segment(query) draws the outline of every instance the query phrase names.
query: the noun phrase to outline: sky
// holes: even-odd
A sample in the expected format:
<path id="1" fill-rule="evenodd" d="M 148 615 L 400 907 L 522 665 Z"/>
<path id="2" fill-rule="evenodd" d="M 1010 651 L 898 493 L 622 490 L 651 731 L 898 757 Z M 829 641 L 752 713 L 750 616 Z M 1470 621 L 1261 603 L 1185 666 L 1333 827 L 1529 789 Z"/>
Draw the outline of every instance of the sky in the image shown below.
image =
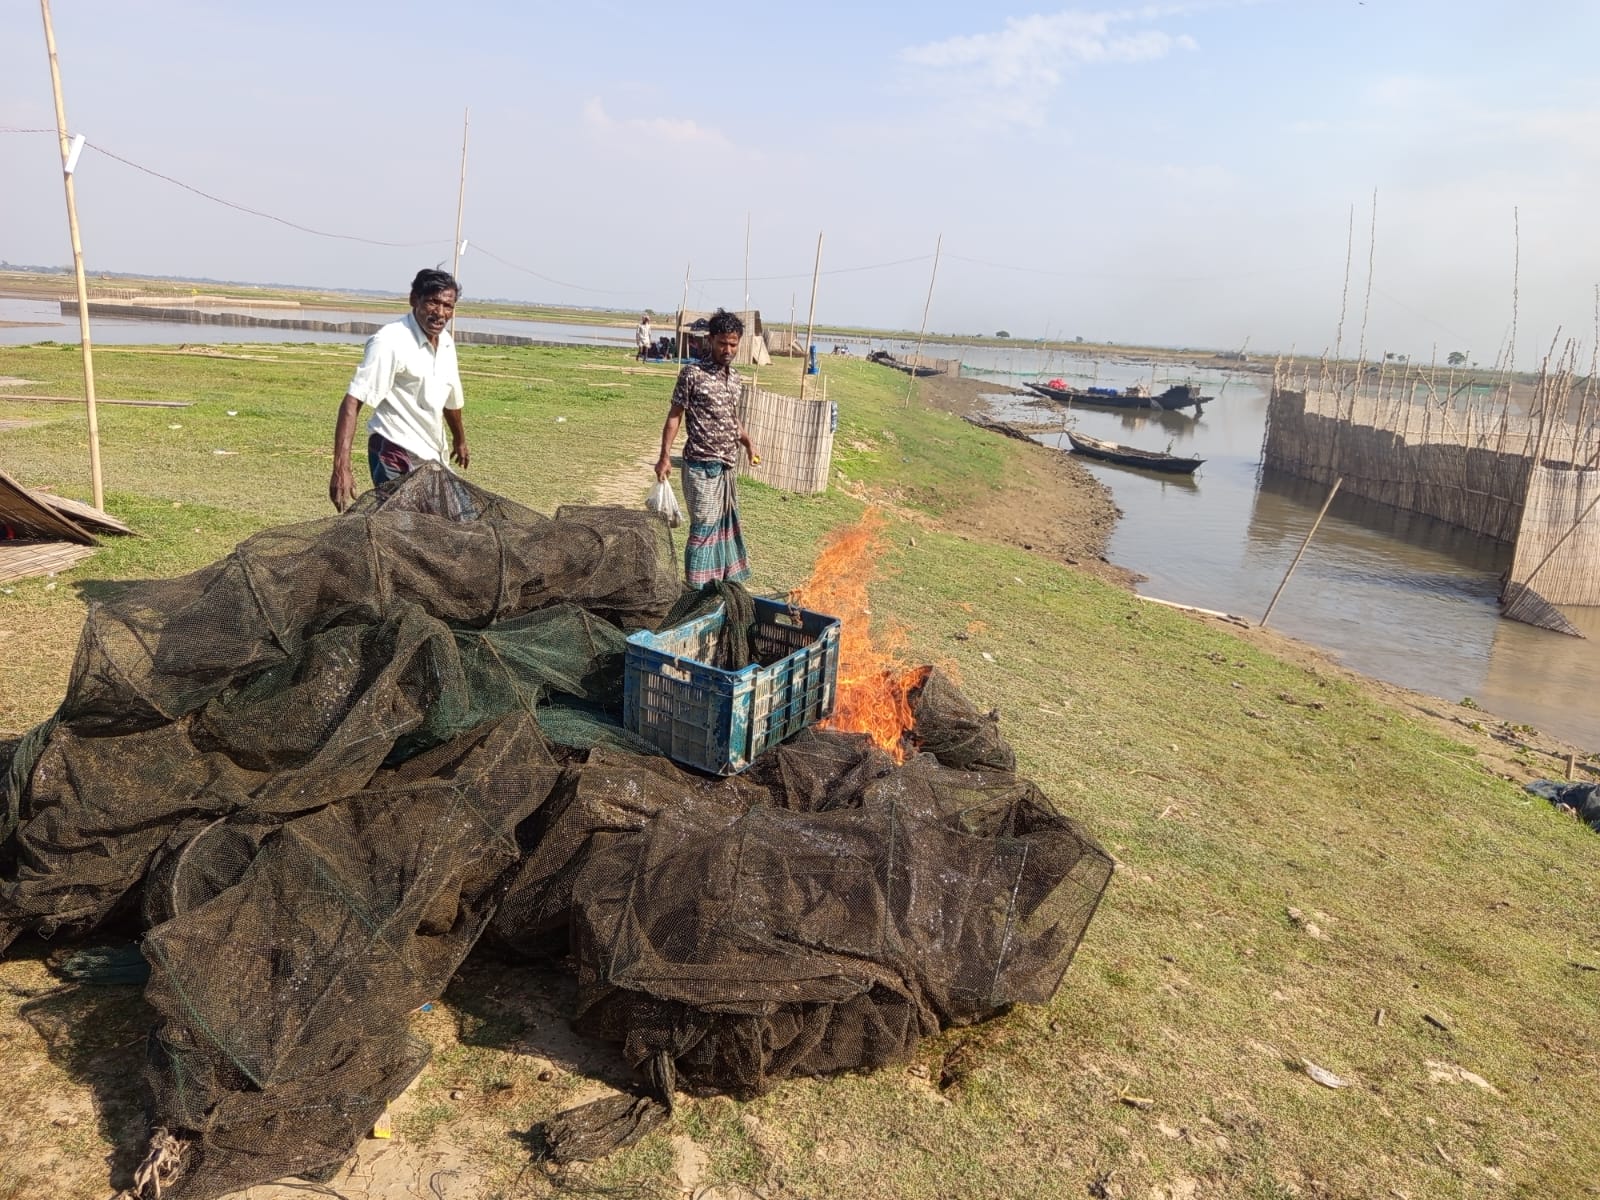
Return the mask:
<path id="1" fill-rule="evenodd" d="M 688 277 L 691 307 L 742 306 L 748 226 L 750 301 L 769 322 L 806 321 L 819 233 L 823 236 L 817 322 L 917 329 L 933 282 L 929 330 L 1315 354 L 1331 349 L 1496 362 L 1507 352 L 1515 313 L 1517 365 L 1533 367 L 1556 338 L 1593 342 L 1600 255 L 1590 206 L 1600 191 L 1600 6 L 1589 0 L 1220 0 L 1127 7 L 935 0 L 738 6 L 408 0 L 221 4 L 184 0 L 56 0 L 52 5 L 69 129 L 90 141 L 74 176 L 88 270 L 403 292 L 417 267 L 450 262 L 460 181 L 463 113 L 470 112 L 460 274 L 465 296 L 673 311 Z M 58 146 L 53 133 L 0 132 L 0 262 L 70 265 Z M 55 128 L 40 7 L 31 0 L 0 0 L 0 131 Z M 249 215 L 130 166 L 128 162 L 272 218 Z"/>

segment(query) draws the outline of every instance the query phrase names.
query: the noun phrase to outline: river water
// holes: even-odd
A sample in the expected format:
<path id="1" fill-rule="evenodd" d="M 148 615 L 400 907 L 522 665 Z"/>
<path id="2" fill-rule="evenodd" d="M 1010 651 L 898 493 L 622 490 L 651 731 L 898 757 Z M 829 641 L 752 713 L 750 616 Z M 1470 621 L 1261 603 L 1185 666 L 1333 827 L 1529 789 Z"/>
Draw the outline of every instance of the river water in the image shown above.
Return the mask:
<path id="1" fill-rule="evenodd" d="M 1600 608 L 1563 609 L 1590 640 L 1572 639 L 1499 618 L 1496 596 L 1510 549 L 1432 519 L 1340 495 L 1334 503 L 1273 614 L 1273 627 L 1331 652 L 1354 670 L 1454 701 L 1470 696 L 1490 713 L 1543 730 L 1590 749 L 1600 749 Z M 997 391 L 989 400 L 1001 419 L 1030 423 L 1066 421 L 1090 436 L 1207 459 L 1194 478 L 1166 477 L 1085 460 L 1087 468 L 1108 485 L 1122 514 L 1107 552 L 1113 561 L 1145 576 L 1141 593 L 1259 619 L 1324 500 L 1322 488 L 1287 477 L 1264 476 L 1259 465 L 1267 398 L 1265 376 L 1211 369 L 1171 368 L 1122 359 L 1068 358 L 1020 342 L 1015 346 L 927 346 L 927 354 L 962 358 L 963 374 L 1010 386 L 1043 377 L 1118 387 L 1193 379 L 1214 399 L 1198 420 L 1183 414 L 1073 409 Z M 361 342 L 362 335 L 95 318 L 94 338 L 100 344 Z M 53 301 L 0 298 L 0 322 L 30 322 L 25 327 L 0 327 L 0 345 L 48 341 L 77 342 L 77 322 Z M 589 345 L 631 346 L 631 329 L 461 317 L 457 327 Z M 270 317 L 381 321 L 385 314 L 268 308 L 230 309 Z M 823 338 L 821 345 L 844 344 L 856 355 L 869 346 L 903 354 L 914 347 L 900 339 Z M 1035 435 L 1045 445 L 1068 450 L 1061 431 Z"/>

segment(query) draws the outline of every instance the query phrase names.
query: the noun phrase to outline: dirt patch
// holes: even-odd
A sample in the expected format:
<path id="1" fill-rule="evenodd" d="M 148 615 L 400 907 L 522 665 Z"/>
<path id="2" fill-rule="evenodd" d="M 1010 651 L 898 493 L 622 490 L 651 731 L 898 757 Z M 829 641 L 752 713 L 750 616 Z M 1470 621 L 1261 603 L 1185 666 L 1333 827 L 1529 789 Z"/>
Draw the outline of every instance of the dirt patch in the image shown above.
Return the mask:
<path id="1" fill-rule="evenodd" d="M 36 381 L 31 380 L 19 377 L 0 376 L 0 387 L 14 387 L 31 386 L 35 385 Z"/>
<path id="2" fill-rule="evenodd" d="M 590 504 L 615 505 L 632 508 L 643 508 L 646 496 L 655 482 L 654 469 L 657 458 L 656 453 L 642 453 L 629 464 L 595 481 L 591 491 Z"/>
<path id="3" fill-rule="evenodd" d="M 1023 456 L 1004 490 L 972 504 L 942 523 L 945 528 L 1039 553 L 1129 587 L 1140 577 L 1107 561 L 1104 553 L 1119 513 L 1108 489 L 1070 456 L 1039 445 L 1036 452 Z M 1005 389 L 991 382 L 936 375 L 919 381 L 919 394 L 931 408 L 963 417 L 989 411 L 981 396 Z"/>

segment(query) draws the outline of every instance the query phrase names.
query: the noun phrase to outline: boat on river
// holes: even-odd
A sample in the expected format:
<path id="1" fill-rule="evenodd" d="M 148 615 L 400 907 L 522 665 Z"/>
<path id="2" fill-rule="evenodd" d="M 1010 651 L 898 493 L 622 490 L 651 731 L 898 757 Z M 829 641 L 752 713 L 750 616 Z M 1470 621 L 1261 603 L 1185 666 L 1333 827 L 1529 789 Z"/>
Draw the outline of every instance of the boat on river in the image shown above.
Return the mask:
<path id="1" fill-rule="evenodd" d="M 1067 436 L 1075 452 L 1110 463 L 1169 474 L 1192 475 L 1205 459 L 1177 456 L 1161 452 L 1149 451 L 1068 431 Z"/>
<path id="2" fill-rule="evenodd" d="M 869 351 L 866 357 L 867 361 L 875 364 L 887 366 L 915 377 L 928 377 L 944 373 L 941 369 L 904 361 L 885 351 Z"/>
<path id="3" fill-rule="evenodd" d="M 1214 397 L 1201 396 L 1198 385 L 1192 383 L 1172 384 L 1160 393 L 1150 394 L 1140 384 L 1124 389 L 1101 387 L 1073 387 L 1060 380 L 1052 380 L 1047 383 L 1031 383 L 1024 385 L 1036 394 L 1060 403 L 1118 409 L 1177 411 L 1192 406 L 1198 416 L 1202 405 Z"/>
<path id="4" fill-rule="evenodd" d="M 1175 411 L 1190 407 L 1195 408 L 1196 416 L 1201 412 L 1201 406 L 1215 398 L 1201 395 L 1199 385 L 1191 382 L 1173 384 L 1154 396 L 1160 407 L 1169 411 Z"/>

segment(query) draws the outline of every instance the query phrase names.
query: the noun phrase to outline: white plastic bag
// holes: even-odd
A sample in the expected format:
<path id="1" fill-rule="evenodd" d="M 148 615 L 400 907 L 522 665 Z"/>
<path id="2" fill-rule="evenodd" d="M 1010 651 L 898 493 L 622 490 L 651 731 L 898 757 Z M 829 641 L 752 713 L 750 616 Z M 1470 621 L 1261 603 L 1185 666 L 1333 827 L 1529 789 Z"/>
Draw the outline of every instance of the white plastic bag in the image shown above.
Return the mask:
<path id="1" fill-rule="evenodd" d="M 681 524 L 682 514 L 671 486 L 668 481 L 659 481 L 651 488 L 646 501 L 646 508 L 650 511 L 662 514 L 671 528 L 676 528 Z"/>

